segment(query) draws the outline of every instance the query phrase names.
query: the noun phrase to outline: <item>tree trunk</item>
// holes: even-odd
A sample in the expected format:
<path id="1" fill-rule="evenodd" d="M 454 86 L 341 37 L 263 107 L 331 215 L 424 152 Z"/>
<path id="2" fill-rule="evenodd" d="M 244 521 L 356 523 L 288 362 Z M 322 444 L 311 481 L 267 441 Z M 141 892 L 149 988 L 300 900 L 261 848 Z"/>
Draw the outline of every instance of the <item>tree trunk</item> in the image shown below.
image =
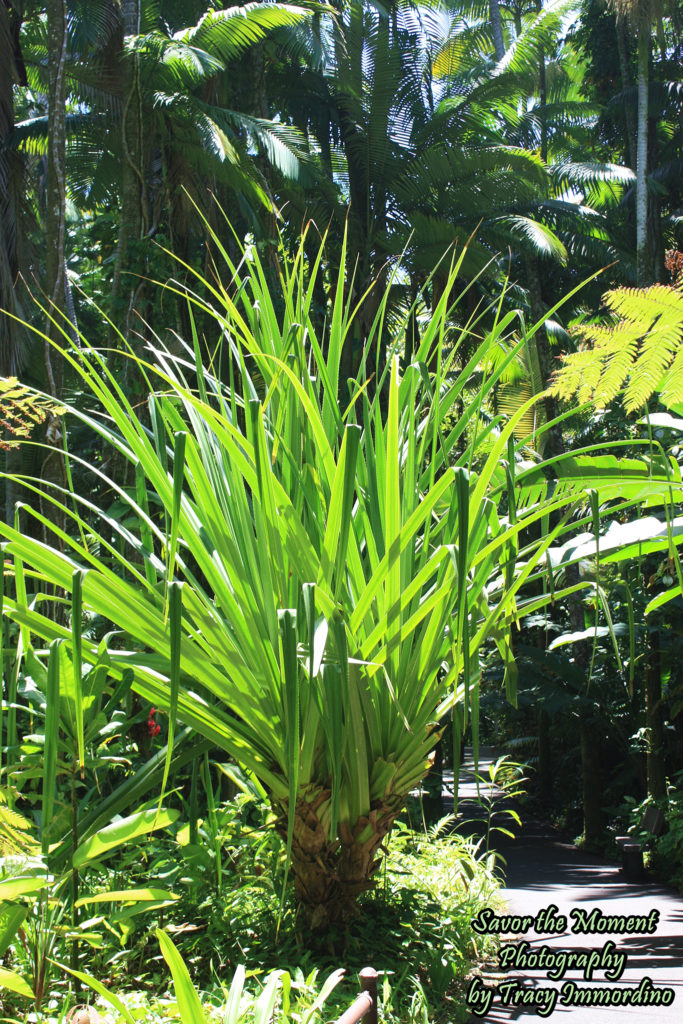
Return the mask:
<path id="1" fill-rule="evenodd" d="M 547 95 L 546 69 L 544 52 L 540 48 L 539 53 L 539 102 L 541 127 L 540 146 L 540 155 L 544 163 L 547 163 L 548 155 L 548 137 L 546 117 Z M 537 0 L 536 7 L 537 12 L 540 14 L 543 8 L 542 4 L 542 0 Z"/>
<path id="2" fill-rule="evenodd" d="M 44 360 L 48 391 L 55 400 L 61 400 L 63 387 L 63 360 L 50 341 L 60 344 L 64 341 L 62 332 L 71 322 L 68 311 L 65 251 L 66 231 L 66 89 L 67 21 L 66 0 L 49 0 L 46 6 L 47 22 L 49 84 L 48 107 L 47 201 L 46 220 L 46 290 L 48 298 L 48 316 L 45 333 Z M 44 459 L 40 476 L 48 486 L 64 486 L 65 480 L 62 447 L 63 417 L 50 414 L 46 423 L 45 442 L 51 450 Z M 57 511 L 51 502 L 43 502 L 43 515 L 63 527 L 63 514 Z"/>
<path id="3" fill-rule="evenodd" d="M 20 199 L 25 186 L 23 160 L 17 152 L 5 147 L 4 143 L 14 128 L 14 84 L 26 85 L 26 76 L 20 46 L 21 19 L 19 9 L 10 4 L 10 0 L 0 0 L 0 308 L 16 315 L 21 313 L 16 290 L 18 281 L 19 267 Z M 22 347 L 25 342 L 24 333 L 19 324 L 4 315 L 0 320 L 0 376 L 16 376 L 22 367 Z"/>
<path id="4" fill-rule="evenodd" d="M 434 757 L 429 771 L 423 783 L 423 809 L 426 822 L 431 823 L 438 821 L 443 815 L 443 782 L 444 750 L 443 739 L 439 737 L 434 749 Z"/>
<path id="5" fill-rule="evenodd" d="M 583 837 L 586 844 L 593 845 L 602 837 L 602 809 L 601 805 L 602 791 L 600 752 L 600 737 L 595 727 L 595 723 L 590 710 L 586 707 L 581 714 L 579 725 L 581 760 L 584 827 Z"/>
<path id="6" fill-rule="evenodd" d="M 647 779 L 648 795 L 658 802 L 666 800 L 666 774 L 664 752 L 664 718 L 662 704 L 661 665 L 659 635 L 658 631 L 654 630 L 649 634 L 647 645 L 647 658 L 645 674 L 647 741 Z"/>
<path id="7" fill-rule="evenodd" d="M 647 159 L 648 139 L 648 108 L 650 40 L 648 19 L 643 13 L 638 24 L 638 86 L 637 131 L 636 188 L 636 245 L 637 283 L 639 287 L 644 287 L 651 283 L 651 272 L 648 239 Z"/>
<path id="8" fill-rule="evenodd" d="M 578 704 L 580 753 L 582 780 L 582 796 L 584 825 L 583 836 L 587 844 L 594 844 L 600 839 L 602 829 L 600 739 L 595 727 L 595 710 L 586 694 L 580 697 Z M 587 693 L 590 685 L 590 644 L 582 639 L 573 645 L 574 659 L 576 665 L 585 676 Z M 585 629 L 585 617 L 580 592 L 571 595 L 568 601 L 573 631 L 581 631 Z M 576 585 L 579 581 L 579 570 L 577 565 L 569 565 L 566 570 L 566 579 L 568 586 Z"/>
<path id="9" fill-rule="evenodd" d="M 537 717 L 538 750 L 537 777 L 537 790 L 539 802 L 546 806 L 552 804 L 553 792 L 553 776 L 552 753 L 549 725 L 549 718 L 544 708 L 540 706 Z"/>
<path id="10" fill-rule="evenodd" d="M 64 327 L 64 319 L 67 314 L 65 268 L 66 210 L 66 185 L 65 174 L 66 152 L 66 112 L 65 103 L 66 91 L 67 23 L 66 0 L 48 0 L 46 7 L 47 16 L 49 81 L 46 238 L 46 288 L 50 305 L 49 312 L 57 324 L 47 321 L 46 334 L 57 341 L 61 336 L 58 327 Z M 54 398 L 60 398 L 62 387 L 62 366 L 46 343 L 45 358 L 48 389 Z"/>
<path id="11" fill-rule="evenodd" d="M 631 85 L 631 80 L 629 70 L 629 58 L 627 40 L 624 22 L 621 18 L 616 18 L 616 24 L 617 46 L 618 50 L 623 92 L 627 92 Z M 636 127 L 632 107 L 627 98 L 624 99 L 624 112 L 626 128 L 626 151 L 628 166 L 633 169 L 635 165 L 637 148 L 636 141 Z"/>
<path id="12" fill-rule="evenodd" d="M 8 6 L 10 0 L 0 0 L 0 308 L 13 312 L 17 311 L 15 286 L 18 269 L 17 239 L 19 214 L 18 209 L 19 190 L 22 166 L 17 155 L 2 144 L 14 127 L 14 87 L 16 83 L 26 85 L 26 77 L 18 37 L 20 25 L 15 11 Z M 17 327 L 8 316 L 1 316 L 0 321 L 0 374 L 4 377 L 15 376 L 19 366 L 19 336 Z"/>
<path id="13" fill-rule="evenodd" d="M 489 5 L 490 19 L 492 28 L 495 54 L 496 60 L 500 62 L 505 52 L 505 48 L 499 4 L 498 0 L 489 0 Z"/>
<path id="14" fill-rule="evenodd" d="M 373 887 L 373 876 L 381 864 L 380 848 L 402 807 L 402 802 L 398 801 L 395 807 L 386 804 L 375 807 L 367 817 L 361 817 L 353 828 L 346 824 L 339 824 L 339 838 L 330 840 L 318 814 L 329 803 L 330 791 L 320 791 L 313 801 L 301 800 L 297 802 L 292 850 L 291 868 L 297 900 L 303 907 L 309 925 L 314 931 L 325 932 L 335 925 L 343 925 L 358 914 L 357 896 Z M 286 822 L 287 808 L 283 806 L 284 819 L 280 827 L 281 835 L 286 836 L 287 826 Z"/>
<path id="15" fill-rule="evenodd" d="M 532 377 L 533 386 L 533 356 L 537 358 L 541 386 L 544 390 L 549 386 L 554 368 L 550 341 L 546 328 L 542 325 L 529 340 L 529 371 Z M 547 308 L 544 300 L 538 258 L 532 254 L 524 254 L 524 266 L 531 313 L 534 323 L 541 321 L 546 313 Z M 559 455 L 564 453 L 565 448 L 561 424 L 557 424 L 541 437 L 541 451 L 549 447 L 551 455 Z M 557 399 L 553 395 L 545 394 L 542 407 L 539 411 L 540 422 L 550 423 L 558 417 Z"/>
<path id="16" fill-rule="evenodd" d="M 138 276 L 142 270 L 139 259 L 139 243 L 144 230 L 145 191 L 142 164 L 142 143 L 141 104 L 138 58 L 134 55 L 128 55 L 121 60 L 120 68 L 123 111 L 121 126 L 122 165 L 121 170 L 121 201 L 118 243 L 112 288 L 112 321 L 127 341 L 134 327 L 133 319 L 137 293 L 142 284 Z M 138 35 L 140 26 L 140 0 L 122 0 L 121 8 L 123 37 Z"/>
<path id="17" fill-rule="evenodd" d="M 6 0 L 0 0 L 0 308 L 16 316 L 23 315 L 18 292 L 20 271 L 21 197 L 26 188 L 24 160 L 18 152 L 3 145 L 14 128 L 14 86 L 28 84 L 20 45 L 21 7 Z M 9 316 L 0 316 L 0 376 L 18 376 L 23 369 L 27 356 L 28 339 L 22 326 Z M 5 480 L 5 489 L 3 515 L 7 523 L 13 523 L 15 503 L 19 497 L 12 478 Z M 5 468 L 9 474 L 20 474 L 22 470 L 22 451 L 10 450 L 5 453 Z"/>

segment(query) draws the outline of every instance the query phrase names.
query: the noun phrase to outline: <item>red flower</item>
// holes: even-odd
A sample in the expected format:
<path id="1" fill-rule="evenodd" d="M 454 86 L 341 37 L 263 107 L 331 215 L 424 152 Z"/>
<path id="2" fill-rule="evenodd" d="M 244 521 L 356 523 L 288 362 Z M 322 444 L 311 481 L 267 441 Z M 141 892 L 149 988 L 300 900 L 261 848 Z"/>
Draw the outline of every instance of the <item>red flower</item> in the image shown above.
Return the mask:
<path id="1" fill-rule="evenodd" d="M 157 723 L 155 718 L 156 708 L 152 707 L 147 721 L 147 724 L 149 736 L 153 738 L 161 732 L 161 726 Z"/>

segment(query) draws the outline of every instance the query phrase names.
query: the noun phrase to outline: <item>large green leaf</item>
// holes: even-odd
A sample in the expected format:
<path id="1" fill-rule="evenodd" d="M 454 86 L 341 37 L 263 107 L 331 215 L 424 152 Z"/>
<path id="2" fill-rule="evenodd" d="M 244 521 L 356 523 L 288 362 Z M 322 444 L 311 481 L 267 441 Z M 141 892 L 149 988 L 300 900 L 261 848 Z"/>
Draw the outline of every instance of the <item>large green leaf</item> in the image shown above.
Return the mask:
<path id="1" fill-rule="evenodd" d="M 156 934 L 164 957 L 171 971 L 174 987 L 182 1024 L 207 1024 L 207 1018 L 204 1012 L 186 966 L 180 954 L 167 934 L 158 928 Z"/>
<path id="2" fill-rule="evenodd" d="M 34 994 L 28 983 L 18 974 L 5 968 L 0 967 L 0 988 L 6 988 L 26 998 L 33 999 Z"/>
<path id="3" fill-rule="evenodd" d="M 81 843 L 73 853 L 73 866 L 77 868 L 94 861 L 104 859 L 124 844 L 160 828 L 165 828 L 177 820 L 180 811 L 174 810 L 162 810 L 158 812 L 153 809 L 138 812 L 114 822 L 102 829 L 95 835 Z"/>

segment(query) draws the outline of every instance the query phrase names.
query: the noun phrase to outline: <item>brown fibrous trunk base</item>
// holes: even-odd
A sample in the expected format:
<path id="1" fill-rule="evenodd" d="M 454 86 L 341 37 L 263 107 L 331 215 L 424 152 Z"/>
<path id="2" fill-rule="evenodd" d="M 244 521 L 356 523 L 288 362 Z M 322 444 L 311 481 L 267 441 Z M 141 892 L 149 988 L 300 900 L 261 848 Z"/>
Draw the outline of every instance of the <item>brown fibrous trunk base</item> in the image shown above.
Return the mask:
<path id="1" fill-rule="evenodd" d="M 324 932 L 335 926 L 343 926 L 358 915 L 357 899 L 364 892 L 372 888 L 375 874 L 381 863 L 380 848 L 402 807 L 383 804 L 373 807 L 367 816 L 362 816 L 352 829 L 347 823 L 340 823 L 338 839 L 330 840 L 318 816 L 319 807 L 329 799 L 329 792 L 320 792 L 313 801 L 299 800 L 296 807 L 291 859 L 291 869 L 297 901 L 303 909 L 307 924 L 315 931 Z M 286 835 L 286 822 L 282 830 Z"/>

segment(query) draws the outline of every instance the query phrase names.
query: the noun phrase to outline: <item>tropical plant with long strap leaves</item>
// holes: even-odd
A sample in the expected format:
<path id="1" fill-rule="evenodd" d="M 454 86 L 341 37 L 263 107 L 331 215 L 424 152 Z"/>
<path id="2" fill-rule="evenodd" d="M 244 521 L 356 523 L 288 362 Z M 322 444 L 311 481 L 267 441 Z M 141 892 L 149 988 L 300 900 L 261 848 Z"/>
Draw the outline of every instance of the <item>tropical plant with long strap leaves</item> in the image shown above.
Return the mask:
<path id="1" fill-rule="evenodd" d="M 86 345 L 66 349 L 63 355 L 92 398 L 68 410 L 133 468 L 135 485 L 127 489 L 96 466 L 89 469 L 131 509 L 125 522 L 97 508 L 91 496 L 53 489 L 49 499 L 62 506 L 72 528 L 59 534 L 39 510 L 30 513 L 52 536 L 53 546 L 1 524 L 6 560 L 15 572 L 15 597 L 5 597 L 5 611 L 26 633 L 69 645 L 75 666 L 91 663 L 98 653 L 82 631 L 80 609 L 108 619 L 121 634 L 109 652 L 109 672 L 132 670 L 134 690 L 169 714 L 169 753 L 177 718 L 228 752 L 263 783 L 279 816 L 297 893 L 312 925 L 321 929 L 348 918 L 379 864 L 382 844 L 408 795 L 425 774 L 443 717 L 452 711 L 458 735 L 470 714 L 476 746 L 480 652 L 495 643 L 505 666 L 508 694 L 514 698 L 515 668 L 509 633 L 521 610 L 531 610 L 589 584 L 540 585 L 549 564 L 548 551 L 579 524 L 599 521 L 601 490 L 619 509 L 641 498 L 669 499 L 672 465 L 631 461 L 632 488 L 617 458 L 575 454 L 561 489 L 562 459 L 549 468 L 519 466 L 514 431 L 524 406 L 509 419 L 480 416 L 515 349 L 482 376 L 478 371 L 515 319 L 498 305 L 465 330 L 449 328 L 449 296 L 460 269 L 458 262 L 410 364 L 401 366 L 402 334 L 383 367 L 373 337 L 382 331 L 390 284 L 381 300 L 357 381 L 340 379 L 342 349 L 353 324 L 343 261 L 332 284 L 328 324 L 322 333 L 311 313 L 316 275 L 326 273 L 323 248 L 309 266 L 304 239 L 293 259 L 281 261 L 281 294 L 271 295 L 258 253 L 248 248 L 238 268 L 223 251 L 229 273 L 201 283 L 201 295 L 188 293 L 190 311 L 212 312 L 218 348 L 207 361 L 197 332 L 187 346 L 155 344 L 147 362 L 133 355 L 148 384 L 147 409 L 133 409 L 103 354 Z M 48 619 L 42 597 L 47 583 L 74 597 L 77 612 L 66 627 Z"/>

